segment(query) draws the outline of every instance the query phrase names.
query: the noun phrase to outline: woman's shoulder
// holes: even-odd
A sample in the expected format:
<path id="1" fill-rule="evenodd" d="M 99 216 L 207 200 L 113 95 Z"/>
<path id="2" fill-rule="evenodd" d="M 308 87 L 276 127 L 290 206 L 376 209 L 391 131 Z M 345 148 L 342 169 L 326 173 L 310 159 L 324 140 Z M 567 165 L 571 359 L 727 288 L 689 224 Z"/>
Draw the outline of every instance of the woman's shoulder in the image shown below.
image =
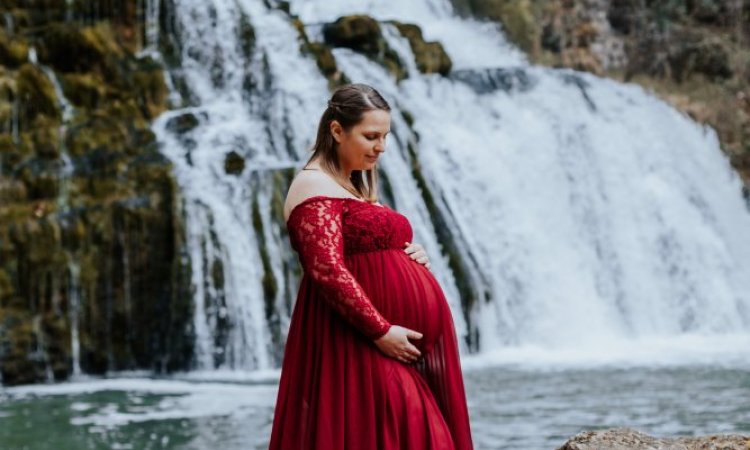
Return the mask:
<path id="1" fill-rule="evenodd" d="M 302 170 L 295 176 L 290 185 L 286 198 L 284 206 L 284 220 L 288 219 L 295 207 L 309 199 L 323 197 L 344 199 L 353 197 L 329 176 L 320 170 Z"/>

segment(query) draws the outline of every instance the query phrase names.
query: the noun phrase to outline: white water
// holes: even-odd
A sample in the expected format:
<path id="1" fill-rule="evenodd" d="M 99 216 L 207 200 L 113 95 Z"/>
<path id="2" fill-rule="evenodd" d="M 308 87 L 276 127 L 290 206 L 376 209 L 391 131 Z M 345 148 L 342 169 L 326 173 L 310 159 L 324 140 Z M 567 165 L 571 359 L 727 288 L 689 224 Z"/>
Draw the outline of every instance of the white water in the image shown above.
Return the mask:
<path id="1" fill-rule="evenodd" d="M 665 353 L 696 344 L 702 354 L 748 356 L 750 324 L 750 216 L 741 198 L 739 178 L 733 173 L 712 129 L 701 127 L 639 87 L 617 83 L 583 73 L 530 66 L 522 54 L 507 44 L 497 27 L 455 18 L 447 1 L 313 2 L 294 0 L 290 8 L 304 20 L 311 37 L 319 36 L 320 25 L 345 14 L 366 13 L 380 19 L 396 19 L 421 25 L 426 39 L 441 41 L 454 62 L 454 76 L 422 75 L 408 62 L 409 78 L 398 84 L 379 65 L 347 49 L 334 49 L 337 64 L 352 80 L 375 85 L 392 104 L 393 136 L 381 165 L 393 185 L 395 208 L 408 216 L 415 230 L 415 241 L 426 245 L 434 270 L 451 303 L 460 335 L 475 326 L 480 333 L 478 364 L 539 359 L 557 362 L 556 354 L 584 360 L 618 361 L 657 346 Z M 183 47 L 181 67 L 171 72 L 191 88 L 190 107 L 166 113 L 154 125 L 164 153 L 173 161 L 184 199 L 193 281 L 199 369 L 266 369 L 274 367 L 269 327 L 264 315 L 260 242 L 251 222 L 251 202 L 259 202 L 267 251 L 278 286 L 291 286 L 291 295 L 280 288 L 274 303 L 285 332 L 289 312 L 281 305 L 296 291 L 296 282 L 285 266 L 296 262 L 269 211 L 273 171 L 304 159 L 329 92 L 313 60 L 300 55 L 297 33 L 283 12 L 266 10 L 258 0 L 218 1 L 176 0 L 178 34 Z M 467 312 L 470 322 L 464 323 L 456 284 L 411 171 L 406 142 L 416 142 L 415 130 L 419 136 L 417 150 L 421 169 L 467 265 L 467 276 L 480 297 L 489 297 Z M 249 60 L 244 55 L 237 34 L 243 15 L 253 25 L 257 42 Z M 199 118 L 199 125 L 181 138 L 168 130 L 169 121 L 187 111 Z M 383 25 L 388 42 L 407 62 L 413 59 L 408 44 L 393 27 Z M 246 167 L 240 177 L 223 173 L 224 155 L 232 150 L 245 157 Z M 222 263 L 225 284 L 215 286 L 211 274 L 216 260 Z M 488 83 L 508 75 L 513 83 L 509 90 L 492 89 Z M 221 319 L 232 323 L 226 342 L 217 344 Z M 412 132 L 399 112 L 408 110 L 415 119 Z M 482 79 L 470 84 L 457 79 Z"/>

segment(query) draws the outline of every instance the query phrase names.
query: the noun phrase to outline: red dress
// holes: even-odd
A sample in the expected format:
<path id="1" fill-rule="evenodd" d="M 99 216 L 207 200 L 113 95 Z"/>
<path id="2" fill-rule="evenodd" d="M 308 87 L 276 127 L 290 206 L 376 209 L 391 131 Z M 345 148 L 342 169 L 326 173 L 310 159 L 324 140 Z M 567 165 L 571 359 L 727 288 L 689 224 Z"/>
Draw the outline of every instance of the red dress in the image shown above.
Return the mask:
<path id="1" fill-rule="evenodd" d="M 469 421 L 455 331 L 450 310 L 440 286 L 429 270 L 404 253 L 404 243 L 412 239 L 412 228 L 406 217 L 387 207 L 370 204 L 356 199 L 316 196 L 305 200 L 293 209 L 287 223 L 292 247 L 298 252 L 304 272 L 293 312 L 285 351 L 269 449 L 370 450 L 467 450 L 472 448 Z M 384 355 L 372 341 L 386 333 L 391 324 L 407 327 L 423 334 L 423 339 L 411 340 L 420 350 L 423 356 L 418 363 L 408 365 Z"/>

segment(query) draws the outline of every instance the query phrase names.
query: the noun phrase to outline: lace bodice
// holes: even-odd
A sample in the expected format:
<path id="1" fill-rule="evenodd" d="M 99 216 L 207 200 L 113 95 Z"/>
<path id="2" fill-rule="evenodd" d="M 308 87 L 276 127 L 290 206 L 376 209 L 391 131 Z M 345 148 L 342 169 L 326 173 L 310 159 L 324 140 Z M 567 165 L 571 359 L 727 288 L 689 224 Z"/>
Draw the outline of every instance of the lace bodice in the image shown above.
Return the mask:
<path id="1" fill-rule="evenodd" d="M 387 207 L 374 205 L 356 199 L 316 196 L 304 200 L 291 211 L 287 224 L 292 247 L 298 252 L 304 272 L 322 289 L 325 298 L 336 311 L 369 338 L 376 339 L 388 331 L 390 324 L 374 307 L 357 281 L 347 268 L 344 259 L 349 254 L 390 249 L 403 249 L 406 242 L 412 239 L 412 229 L 406 217 Z"/>

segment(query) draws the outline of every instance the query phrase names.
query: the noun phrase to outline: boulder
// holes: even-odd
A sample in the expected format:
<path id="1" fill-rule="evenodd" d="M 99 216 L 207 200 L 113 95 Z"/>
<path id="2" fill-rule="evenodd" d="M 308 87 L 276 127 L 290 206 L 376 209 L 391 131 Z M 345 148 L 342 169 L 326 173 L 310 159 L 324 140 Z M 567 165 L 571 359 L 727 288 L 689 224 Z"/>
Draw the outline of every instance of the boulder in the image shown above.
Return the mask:
<path id="1" fill-rule="evenodd" d="M 698 437 L 680 438 L 656 438 L 629 428 L 616 428 L 612 429 L 580 432 L 556 450 L 688 450 L 747 450 L 750 446 L 750 436 L 734 435 L 714 435 Z"/>
<path id="2" fill-rule="evenodd" d="M 446 76 L 450 71 L 452 66 L 452 61 L 444 49 L 440 42 L 428 42 L 424 40 L 421 29 L 417 25 L 401 23 L 396 22 L 395 24 L 399 31 L 409 42 L 416 61 L 418 69 L 423 73 L 438 73 Z"/>
<path id="3" fill-rule="evenodd" d="M 335 47 L 345 47 L 370 56 L 378 56 L 383 49 L 384 44 L 380 27 L 376 20 L 366 15 L 353 15 L 339 18 L 335 22 L 324 25 L 323 30 L 324 39 L 326 43 Z"/>

